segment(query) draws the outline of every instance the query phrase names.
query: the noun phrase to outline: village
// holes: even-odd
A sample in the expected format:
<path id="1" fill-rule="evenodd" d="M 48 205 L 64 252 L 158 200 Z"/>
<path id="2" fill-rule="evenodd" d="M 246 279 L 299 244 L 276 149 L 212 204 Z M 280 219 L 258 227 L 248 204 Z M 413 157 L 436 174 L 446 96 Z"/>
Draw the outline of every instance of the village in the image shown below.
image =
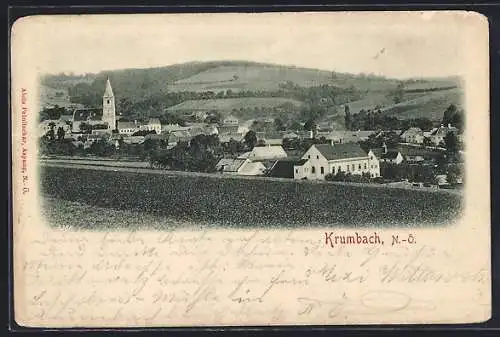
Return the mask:
<path id="1" fill-rule="evenodd" d="M 459 188 L 463 183 L 463 138 L 461 129 L 451 123 L 433 125 L 426 130 L 415 126 L 402 130 L 387 129 L 367 130 L 338 130 L 330 123 L 302 123 L 294 129 L 276 128 L 277 118 L 263 118 L 251 120 L 241 120 L 230 113 L 224 114 L 192 108 L 182 112 L 185 119 L 179 122 L 163 121 L 156 116 L 143 120 L 128 120 L 117 113 L 111 82 L 108 77 L 104 90 L 102 107 L 91 108 L 79 107 L 39 122 L 40 153 L 44 159 L 56 157 L 110 158 L 117 161 L 134 160 L 148 162 L 151 168 L 184 171 L 201 172 L 226 175 L 261 176 L 302 180 L 319 180 L 370 183 L 427 188 Z M 349 109 L 347 104 L 344 111 L 349 117 Z"/>

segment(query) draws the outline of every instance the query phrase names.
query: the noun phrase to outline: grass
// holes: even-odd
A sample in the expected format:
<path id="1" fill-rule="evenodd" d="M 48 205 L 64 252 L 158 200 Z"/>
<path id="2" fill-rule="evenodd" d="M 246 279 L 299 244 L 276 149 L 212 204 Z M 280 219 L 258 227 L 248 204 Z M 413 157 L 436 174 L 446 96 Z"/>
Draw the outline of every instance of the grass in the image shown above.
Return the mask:
<path id="1" fill-rule="evenodd" d="M 42 195 L 81 204 L 92 205 L 79 216 L 90 221 L 89 227 L 116 226 L 123 221 L 126 227 L 128 222 L 122 212 L 131 212 L 132 221 L 146 224 L 150 216 L 170 219 L 175 224 L 183 225 L 234 227 L 307 227 L 344 225 L 353 227 L 430 226 L 448 224 L 461 214 L 462 196 L 448 193 L 404 190 L 362 185 L 345 185 L 292 181 L 274 181 L 243 179 L 220 179 L 208 176 L 183 176 L 129 172 L 116 172 L 73 168 L 41 167 L 41 181 Z M 120 210 L 116 214 L 107 209 Z"/>

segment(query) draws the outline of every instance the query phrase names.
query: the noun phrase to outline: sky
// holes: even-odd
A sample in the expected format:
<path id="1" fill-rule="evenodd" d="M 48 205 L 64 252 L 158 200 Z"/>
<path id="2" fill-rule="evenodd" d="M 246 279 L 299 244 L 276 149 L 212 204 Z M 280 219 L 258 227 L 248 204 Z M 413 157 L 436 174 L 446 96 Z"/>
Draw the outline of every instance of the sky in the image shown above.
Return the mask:
<path id="1" fill-rule="evenodd" d="M 370 12 L 331 13 L 211 14 L 176 14 L 37 16 L 22 19 L 15 24 L 12 33 L 12 41 L 23 41 L 36 51 L 32 59 L 39 73 L 95 73 L 105 70 L 154 67 L 194 61 L 241 60 L 271 63 L 349 73 L 367 73 L 395 78 L 461 76 L 464 66 L 464 59 L 466 21 L 460 19 L 466 14 L 455 14 L 420 12 Z"/>

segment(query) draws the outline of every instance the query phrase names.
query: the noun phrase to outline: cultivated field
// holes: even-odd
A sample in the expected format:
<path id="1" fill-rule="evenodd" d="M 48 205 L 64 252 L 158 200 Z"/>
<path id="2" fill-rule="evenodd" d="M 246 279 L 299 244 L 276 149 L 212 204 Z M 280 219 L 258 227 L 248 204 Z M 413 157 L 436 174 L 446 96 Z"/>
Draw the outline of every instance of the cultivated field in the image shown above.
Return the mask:
<path id="1" fill-rule="evenodd" d="M 451 223 L 460 213 L 462 200 L 460 195 L 441 191 L 431 192 L 362 185 L 348 185 L 302 181 L 230 178 L 222 179 L 215 176 L 178 175 L 158 172 L 147 173 L 130 171 L 99 170 L 64 167 L 52 167 L 42 166 L 40 176 L 42 196 L 110 209 L 124 210 L 164 217 L 177 223 L 198 224 L 202 226 L 249 227 L 269 226 L 284 227 L 338 226 L 343 225 L 355 227 L 382 226 L 429 226 Z M 102 211 L 96 210 L 96 214 L 88 219 L 100 218 Z M 112 211 L 108 220 L 115 223 Z"/>
<path id="2" fill-rule="evenodd" d="M 249 108 L 269 108 L 278 107 L 284 104 L 292 104 L 298 107 L 302 106 L 302 102 L 293 99 L 278 97 L 261 98 L 257 97 L 245 97 L 243 98 L 213 99 L 203 100 L 189 100 L 169 108 L 167 109 L 172 112 L 183 111 L 192 111 L 196 110 L 207 111 L 213 110 L 224 111 L 231 111 L 232 109 Z"/>

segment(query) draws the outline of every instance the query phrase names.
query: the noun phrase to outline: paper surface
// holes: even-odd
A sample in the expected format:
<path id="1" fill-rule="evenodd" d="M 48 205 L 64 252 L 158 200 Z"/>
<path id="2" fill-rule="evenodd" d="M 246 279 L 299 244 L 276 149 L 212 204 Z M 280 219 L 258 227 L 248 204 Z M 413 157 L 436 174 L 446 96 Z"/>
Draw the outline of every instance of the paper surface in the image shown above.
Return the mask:
<path id="1" fill-rule="evenodd" d="M 489 144 L 489 94 L 488 27 L 486 18 L 471 12 L 361 12 L 351 13 L 218 14 L 189 15 L 37 16 L 20 19 L 14 24 L 11 37 L 12 79 L 12 139 L 15 321 L 22 326 L 49 327 L 135 327 L 158 326 L 393 324 L 402 323 L 467 323 L 487 321 L 491 315 Z M 390 227 L 364 223 L 357 227 L 333 224 L 329 226 L 257 227 L 186 225 L 161 215 L 135 209 L 124 209 L 116 213 L 104 206 L 83 206 L 73 200 L 61 200 L 40 193 L 40 162 L 38 157 L 39 77 L 44 73 L 57 73 L 81 61 L 83 72 L 97 72 L 101 69 L 141 68 L 158 66 L 157 53 L 170 53 L 159 48 L 163 25 L 169 29 L 172 47 L 181 49 L 166 64 L 197 60 L 224 59 L 237 59 L 242 48 L 248 59 L 270 62 L 284 54 L 291 55 L 281 63 L 324 69 L 338 53 L 338 62 L 349 73 L 349 52 L 355 60 L 366 46 L 346 39 L 334 46 L 349 50 L 338 52 L 325 36 L 352 29 L 352 37 L 376 37 L 399 62 L 376 63 L 375 71 L 388 76 L 416 76 L 410 69 L 432 69 L 428 74 L 447 68 L 460 71 L 464 84 L 466 119 L 465 143 L 466 173 L 462 215 L 451 223 L 440 226 L 406 226 L 394 224 Z M 426 50 L 416 56 L 395 41 L 418 43 L 424 38 L 439 39 L 450 48 L 431 59 Z M 197 46 L 184 38 L 197 35 L 200 25 L 208 35 L 225 40 L 222 44 Z M 319 40 L 317 66 L 300 63 L 313 55 L 297 44 L 299 40 Z M 335 236 L 380 237 L 380 244 L 342 244 Z M 110 55 L 86 49 L 73 50 L 74 40 L 115 54 Z M 259 45 L 250 43 L 251 32 L 260 38 L 270 37 Z M 68 182 L 48 182 L 61 186 Z M 429 210 L 421 209 L 423 219 Z M 65 38 L 54 38 L 55 31 Z M 287 194 L 280 199 L 286 204 Z M 82 183 L 82 191 L 90 185 Z"/>

